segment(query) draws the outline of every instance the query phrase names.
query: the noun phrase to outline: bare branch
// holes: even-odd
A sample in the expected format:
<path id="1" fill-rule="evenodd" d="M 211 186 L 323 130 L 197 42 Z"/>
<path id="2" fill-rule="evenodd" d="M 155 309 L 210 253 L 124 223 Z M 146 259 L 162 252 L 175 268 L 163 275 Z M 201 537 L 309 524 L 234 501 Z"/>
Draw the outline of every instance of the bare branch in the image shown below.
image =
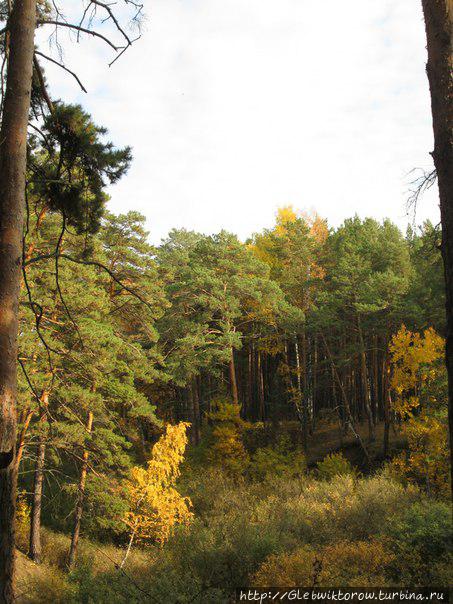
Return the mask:
<path id="1" fill-rule="evenodd" d="M 62 242 L 66 228 L 66 218 L 64 214 L 63 215 L 62 228 L 59 236 L 55 250 L 55 280 L 57 289 L 61 302 L 68 317 L 73 325 L 75 329 L 82 347 L 84 348 L 83 338 L 82 337 L 79 328 L 77 324 L 73 318 L 64 298 L 63 295 L 60 284 L 59 275 L 59 263 L 60 253 Z"/>
<path id="2" fill-rule="evenodd" d="M 411 171 L 412 174 L 417 171 L 422 173 L 410 183 L 409 195 L 407 199 L 407 211 L 413 211 L 414 219 L 416 214 L 418 201 L 422 195 L 434 185 L 437 179 L 436 168 L 429 172 L 421 168 L 418 168 Z"/>
<path id="3" fill-rule="evenodd" d="M 51 114 L 54 112 L 54 107 L 52 102 L 48 94 L 44 79 L 44 77 L 40 66 L 36 56 L 36 50 L 33 58 L 35 70 L 37 74 L 42 94 L 45 101 Z"/>
<path id="4" fill-rule="evenodd" d="M 62 21 L 48 20 L 38 20 L 37 23 L 39 25 L 54 25 L 58 28 L 60 26 L 75 30 L 79 32 L 85 33 L 101 39 L 114 49 L 116 51 L 124 47 L 118 47 L 113 44 L 108 38 L 97 32 L 74 24 L 67 23 Z"/>
<path id="5" fill-rule="evenodd" d="M 122 55 L 129 47 L 131 45 L 139 39 L 140 39 L 141 36 L 139 34 L 139 36 L 131 41 L 128 45 L 124 47 L 118 55 L 109 63 L 109 67 L 111 67 Z"/>
<path id="6" fill-rule="evenodd" d="M 109 15 L 106 20 L 111 19 L 114 23 L 119 32 L 121 33 L 127 42 L 127 44 L 129 47 L 132 43 L 130 39 L 127 34 L 123 30 L 114 14 L 109 5 L 99 1 L 100 0 L 91 0 L 91 4 L 94 4 L 103 8 Z"/>
<path id="7" fill-rule="evenodd" d="M 88 92 L 76 74 L 65 66 L 52 58 L 46 55 L 39 51 L 35 50 L 35 56 L 36 54 L 57 65 L 69 73 L 75 78 L 82 90 L 86 93 Z"/>

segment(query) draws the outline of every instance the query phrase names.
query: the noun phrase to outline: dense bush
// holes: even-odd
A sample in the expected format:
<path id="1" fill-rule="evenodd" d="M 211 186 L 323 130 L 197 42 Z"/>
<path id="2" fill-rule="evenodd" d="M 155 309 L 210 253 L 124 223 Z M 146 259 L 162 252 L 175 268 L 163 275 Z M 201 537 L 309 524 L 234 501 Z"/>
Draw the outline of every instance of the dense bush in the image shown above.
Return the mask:
<path id="1" fill-rule="evenodd" d="M 393 559 L 393 555 L 385 549 L 383 544 L 374 540 L 366 542 L 358 542 L 342 541 L 316 549 L 306 546 L 289 553 L 278 555 L 273 555 L 265 561 L 253 578 L 252 583 L 259 587 L 277 586 L 284 588 L 302 586 L 308 587 L 317 585 L 327 587 L 335 585 L 350 586 L 373 586 L 386 584 L 386 570 Z"/>
<path id="2" fill-rule="evenodd" d="M 447 579 L 445 565 L 452 560 L 452 529 L 451 504 L 440 501 L 430 500 L 421 500 L 408 507 L 403 507 L 398 514 L 390 518 L 384 527 L 384 533 L 388 538 L 389 547 L 396 553 L 396 562 L 394 569 L 394 575 L 397 580 L 413 582 L 420 584 L 448 584 L 443 582 Z M 451 571 L 453 565 L 450 565 L 450 571 L 449 584 L 452 580 Z"/>
<path id="3" fill-rule="evenodd" d="M 353 476 L 357 473 L 350 462 L 340 453 L 332 453 L 327 455 L 324 459 L 317 464 L 317 474 L 320 479 L 325 480 L 330 480 L 336 476 L 349 475 Z"/>
<path id="4" fill-rule="evenodd" d="M 364 478 L 348 475 L 334 476 L 329 480 L 317 480 L 307 475 L 289 476 L 275 465 L 275 473 L 263 472 L 261 479 L 226 473 L 219 467 L 195 468 L 186 467 L 178 488 L 193 499 L 195 518 L 188 530 L 177 529 L 164 547 L 134 548 L 123 570 L 117 567 L 124 550 L 82 541 L 77 569 L 62 583 L 60 573 L 68 545 L 68 538 L 45 531 L 43 545 L 47 568 L 55 568 L 55 577 L 50 581 L 48 595 L 43 582 L 32 584 L 31 590 L 40 590 L 40 599 L 27 601 L 60 601 L 57 588 L 59 583 L 68 603 L 107 604 L 124 601 L 132 604 L 147 601 L 179 603 L 225 603 L 236 586 L 305 585 L 309 584 L 356 586 L 424 584 L 448 584 L 451 523 L 448 504 L 426 498 L 415 486 L 405 486 L 388 478 L 385 474 Z"/>
<path id="5" fill-rule="evenodd" d="M 258 448 L 252 456 L 252 461 L 249 472 L 254 478 L 263 479 L 267 477 L 280 477 L 284 476 L 291 477 L 302 476 L 306 469 L 306 461 L 305 457 L 301 451 L 292 447 L 291 442 L 288 437 L 281 436 L 278 440 L 275 446 L 269 445 L 265 447 Z"/>

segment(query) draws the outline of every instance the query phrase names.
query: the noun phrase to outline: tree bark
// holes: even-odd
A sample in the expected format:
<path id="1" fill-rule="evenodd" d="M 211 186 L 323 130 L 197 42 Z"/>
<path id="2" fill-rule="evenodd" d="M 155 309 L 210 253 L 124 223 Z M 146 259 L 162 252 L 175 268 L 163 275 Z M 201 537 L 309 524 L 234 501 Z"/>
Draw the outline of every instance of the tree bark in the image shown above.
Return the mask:
<path id="1" fill-rule="evenodd" d="M 247 386 L 247 400 L 243 402 L 247 404 L 245 410 L 243 408 L 243 415 L 246 420 L 249 415 L 250 411 L 253 407 L 253 345 L 250 343 L 248 347 L 248 355 Z"/>
<path id="2" fill-rule="evenodd" d="M 371 402 L 370 390 L 368 376 L 367 362 L 365 344 L 361 324 L 360 315 L 357 315 L 357 325 L 360 349 L 360 370 L 362 389 L 361 387 L 366 416 L 367 414 L 369 433 L 369 442 L 374 442 L 375 438 L 374 420 L 372 411 Z"/>
<path id="3" fill-rule="evenodd" d="M 80 532 L 81 520 L 83 512 L 83 508 L 85 495 L 85 489 L 88 465 L 89 454 L 88 450 L 85 449 L 83 453 L 83 458 L 79 482 L 78 493 L 78 498 L 75 512 L 73 533 L 72 534 L 71 544 L 68 559 L 68 569 L 72 570 L 74 566 L 76 558 Z M 87 432 L 91 435 L 93 419 L 93 413 L 89 411 L 86 427 Z"/>
<path id="4" fill-rule="evenodd" d="M 382 392 L 383 396 L 384 414 L 384 430 L 383 449 L 383 453 L 385 457 L 388 455 L 389 449 L 390 420 L 390 401 L 389 368 L 389 364 L 388 351 L 386 346 L 383 361 L 383 366 L 382 370 L 383 372 L 382 381 L 383 385 Z"/>
<path id="5" fill-rule="evenodd" d="M 234 350 L 235 349 L 231 348 L 231 354 L 229 364 L 230 384 L 232 400 L 235 405 L 239 405 L 239 400 L 237 384 L 235 365 L 234 356 Z"/>
<path id="6" fill-rule="evenodd" d="M 41 438 L 37 448 L 37 457 L 35 466 L 33 496 L 31 515 L 29 553 L 29 557 L 37 564 L 41 564 L 41 515 L 44 471 L 45 463 L 46 443 L 44 437 Z M 49 391 L 43 390 L 40 398 L 44 409 L 39 419 L 41 424 L 47 421 L 47 409 L 49 401 Z"/>
<path id="7" fill-rule="evenodd" d="M 132 547 L 135 536 L 135 530 L 133 530 L 130 537 L 125 553 L 120 564 L 118 568 L 121 570 L 124 566 L 129 555 Z"/>
<path id="8" fill-rule="evenodd" d="M 434 150 L 432 154 L 437 174 L 439 191 L 442 232 L 441 250 L 443 259 L 446 290 L 446 314 L 447 322 L 446 345 L 446 361 L 448 377 L 449 405 L 449 424 L 452 484 L 453 490 L 453 77 L 452 73 L 453 61 L 453 0 L 422 0 L 426 31 L 428 56 L 427 67 L 427 75 L 429 80 L 434 138 Z"/>
<path id="9" fill-rule="evenodd" d="M 18 471 L 22 457 L 25 445 L 25 440 L 29 425 L 32 417 L 34 413 L 34 410 L 27 409 L 25 413 L 24 413 L 22 429 L 20 431 L 17 443 L 16 452 L 16 456 L 15 460 L 16 470 Z"/>
<path id="10" fill-rule="evenodd" d="M 351 430 L 358 441 L 368 462 L 370 461 L 368 451 L 355 427 L 354 422 L 346 392 L 333 359 L 331 352 L 324 335 L 322 334 L 323 343 L 329 360 L 331 364 L 332 370 L 342 396 L 347 425 Z"/>
<path id="11" fill-rule="evenodd" d="M 257 354 L 257 370 L 258 388 L 259 410 L 259 419 L 264 422 L 266 421 L 265 412 L 264 384 L 264 382 L 261 353 L 258 349 Z"/>
<path id="12" fill-rule="evenodd" d="M 191 390 L 190 394 L 192 411 L 191 409 L 192 424 L 191 429 L 192 440 L 192 444 L 198 445 L 200 441 L 200 418 L 199 397 L 197 379 L 198 378 L 194 377 L 191 383 Z"/>
<path id="13" fill-rule="evenodd" d="M 30 533 L 29 556 L 36 564 L 41 564 L 41 517 L 42 501 L 43 485 L 46 445 L 44 441 L 41 441 L 38 446 L 34 477 L 33 499 L 32 503 Z"/>
<path id="14" fill-rule="evenodd" d="M 318 371 L 318 341 L 317 334 L 315 334 L 314 339 L 313 362 L 313 381 L 312 404 L 311 429 L 311 434 L 314 432 L 316 423 L 317 403 L 317 393 Z"/>
<path id="15" fill-rule="evenodd" d="M 301 422 L 302 432 L 302 444 L 304 452 L 306 453 L 308 445 L 307 432 L 307 411 L 306 392 L 302 390 L 302 374 L 298 340 L 296 335 L 294 344 L 296 361 L 296 366 L 297 386 L 299 402 L 298 403 L 301 407 L 298 411 L 298 415 Z M 304 376 L 304 383 L 305 381 L 305 374 Z M 304 345 L 303 350 L 304 352 Z"/>
<path id="16" fill-rule="evenodd" d="M 16 437 L 17 357 L 18 306 L 21 272 L 23 226 L 24 216 L 27 128 L 29 115 L 36 17 L 36 0 L 23 0 L 14 2 L 9 21 L 9 49 L 8 70 L 0 136 L 0 410 L 0 602 L 10 604 L 14 599 L 14 524 L 16 480 L 15 447 Z"/>

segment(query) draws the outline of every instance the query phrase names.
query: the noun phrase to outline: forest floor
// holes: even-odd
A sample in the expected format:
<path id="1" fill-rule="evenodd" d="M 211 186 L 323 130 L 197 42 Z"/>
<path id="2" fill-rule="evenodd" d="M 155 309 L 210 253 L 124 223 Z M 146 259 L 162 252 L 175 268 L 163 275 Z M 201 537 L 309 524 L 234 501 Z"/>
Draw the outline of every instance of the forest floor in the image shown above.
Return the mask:
<path id="1" fill-rule="evenodd" d="M 375 441 L 370 443 L 368 437 L 368 422 L 357 423 L 355 428 L 366 448 L 372 463 L 367 463 L 366 457 L 356 437 L 350 430 L 345 434 L 340 430 L 338 424 L 327 423 L 318 425 L 313 435 L 309 437 L 307 460 L 308 467 L 312 467 L 330 453 L 341 451 L 348 460 L 362 472 L 367 473 L 381 464 L 384 459 L 383 447 L 384 433 L 384 422 L 377 423 L 375 430 Z M 405 439 L 397 427 L 391 426 L 389 436 L 389 447 L 391 456 L 405 447 Z"/>

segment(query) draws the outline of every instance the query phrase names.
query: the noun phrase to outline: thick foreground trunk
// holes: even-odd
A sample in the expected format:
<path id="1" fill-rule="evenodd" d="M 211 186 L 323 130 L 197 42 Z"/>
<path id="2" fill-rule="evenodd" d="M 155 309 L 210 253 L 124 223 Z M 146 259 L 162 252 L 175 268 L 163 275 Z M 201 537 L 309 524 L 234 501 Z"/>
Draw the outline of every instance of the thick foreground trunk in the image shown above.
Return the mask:
<path id="1" fill-rule="evenodd" d="M 453 474 L 453 455 L 452 451 L 453 439 L 453 73 L 453 0 L 422 0 L 426 28 L 428 59 L 427 72 L 430 88 L 434 138 L 434 146 L 433 157 L 438 179 L 442 232 L 442 252 L 446 289 L 446 314 L 447 322 L 446 345 L 446 360 L 449 388 L 449 422 L 450 432 L 451 470 Z"/>
<path id="2" fill-rule="evenodd" d="M 0 134 L 0 603 L 12 603 L 14 598 L 14 531 L 15 483 L 16 479 L 15 462 L 17 378 L 16 372 L 17 354 L 18 304 L 20 286 L 22 251 L 23 219 L 24 215 L 27 129 L 30 104 L 36 11 L 36 0 L 16 0 L 9 21 L 9 57 L 6 88 Z"/>

